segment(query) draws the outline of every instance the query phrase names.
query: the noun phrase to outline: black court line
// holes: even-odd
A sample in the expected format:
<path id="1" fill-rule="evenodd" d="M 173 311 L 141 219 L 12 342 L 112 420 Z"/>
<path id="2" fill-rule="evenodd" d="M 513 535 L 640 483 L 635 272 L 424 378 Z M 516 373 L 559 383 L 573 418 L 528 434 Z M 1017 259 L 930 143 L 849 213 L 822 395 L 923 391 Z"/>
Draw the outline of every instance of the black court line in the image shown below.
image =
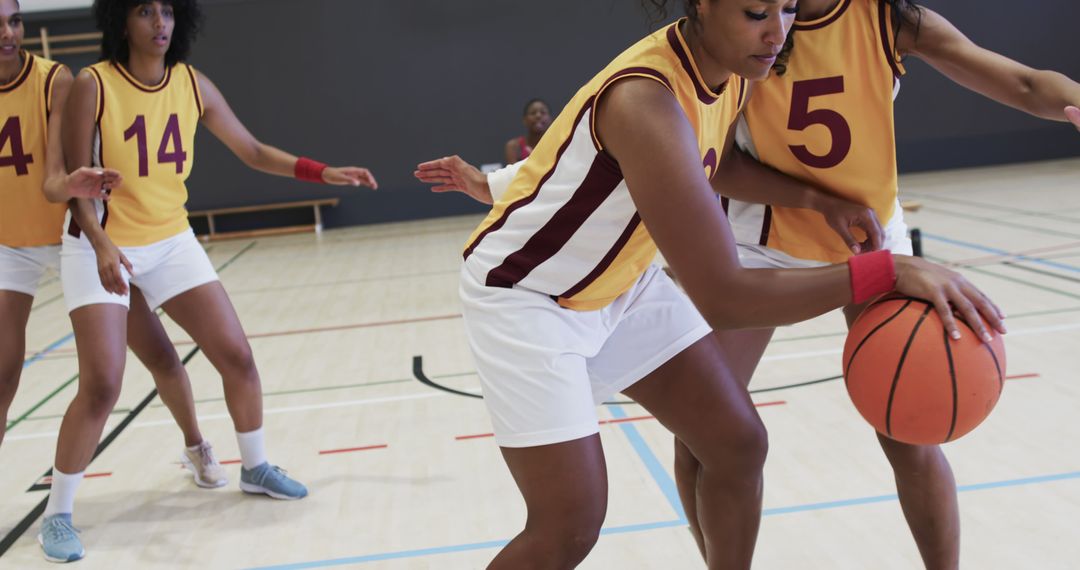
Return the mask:
<path id="1" fill-rule="evenodd" d="M 475 399 L 483 399 L 481 395 L 457 390 L 438 384 L 427 377 L 423 370 L 423 363 L 422 356 L 413 356 L 413 371 L 415 379 L 423 384 L 434 389 Z M 811 386 L 839 380 L 843 378 L 842 374 L 823 378 L 778 386 L 749 390 L 749 394 L 758 394 Z M 629 401 L 604 402 L 604 405 L 633 405 L 637 402 Z"/>
<path id="2" fill-rule="evenodd" d="M 925 200 L 931 200 L 1001 212 L 1028 217 L 1040 217 L 1070 223 L 1080 224 L 1080 218 L 1065 215 L 1055 212 L 1048 212 L 1003 206 L 996 204 L 963 199 L 935 194 L 928 194 L 916 192 L 905 192 L 905 195 L 919 198 Z"/>
<path id="3" fill-rule="evenodd" d="M 1006 261 L 1001 264 L 1002 265 L 1041 275 L 1050 277 L 1074 283 L 1080 283 L 1080 278 L 1070 276 L 1057 273 L 1049 270 L 1039 269 L 1025 265 L 1021 262 Z"/>
<path id="4" fill-rule="evenodd" d="M 984 222 L 997 226 L 1005 226 L 1024 230 L 1043 235 L 1049 235 L 1074 239 L 1080 239 L 1080 233 L 1062 231 L 1026 224 L 1006 221 L 999 219 L 962 212 L 947 209 L 933 206 L 922 206 L 924 211 L 953 216 L 960 218 Z"/>
<path id="5" fill-rule="evenodd" d="M 25 533 L 44 512 L 48 501 L 47 495 L 0 541 L 0 558 L 4 555 Z M 106 437 L 98 446 L 88 466 L 116 440 L 119 436 L 158 395 L 158 391 L 155 387 Z M 50 485 L 34 483 L 26 492 L 32 492 L 50 490 Z M 186 365 L 200 350 L 196 345 L 182 360 L 182 365 Z M 50 467 L 44 475 L 39 480 L 52 475 L 54 469 Z"/>

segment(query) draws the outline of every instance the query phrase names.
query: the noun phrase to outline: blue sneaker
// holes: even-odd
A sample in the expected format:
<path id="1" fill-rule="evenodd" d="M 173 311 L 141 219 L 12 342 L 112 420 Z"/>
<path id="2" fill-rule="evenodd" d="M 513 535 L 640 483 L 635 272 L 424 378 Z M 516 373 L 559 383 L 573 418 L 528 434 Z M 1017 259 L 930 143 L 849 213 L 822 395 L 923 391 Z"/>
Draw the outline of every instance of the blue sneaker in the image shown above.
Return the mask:
<path id="1" fill-rule="evenodd" d="M 80 560 L 85 556 L 85 551 L 77 535 L 79 531 L 72 526 L 71 514 L 56 514 L 46 517 L 43 521 L 38 536 L 38 540 L 42 547 L 46 560 L 58 563 L 65 563 Z"/>
<path id="2" fill-rule="evenodd" d="M 296 500 L 307 496 L 308 490 L 304 485 L 288 477 L 283 469 L 265 462 L 251 470 L 245 468 L 241 469 L 240 487 L 243 492 L 255 494 L 265 494 L 275 499 L 288 500 Z"/>

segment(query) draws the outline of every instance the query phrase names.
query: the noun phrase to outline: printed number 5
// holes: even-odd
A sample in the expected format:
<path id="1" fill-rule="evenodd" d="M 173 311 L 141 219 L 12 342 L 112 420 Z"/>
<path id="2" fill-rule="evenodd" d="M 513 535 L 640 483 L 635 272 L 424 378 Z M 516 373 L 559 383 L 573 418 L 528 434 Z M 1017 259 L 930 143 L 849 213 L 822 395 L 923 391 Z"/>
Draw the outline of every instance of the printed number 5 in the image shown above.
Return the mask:
<path id="1" fill-rule="evenodd" d="M 852 139 L 849 125 L 841 114 L 831 109 L 809 110 L 810 99 L 814 97 L 845 92 L 843 76 L 801 81 L 793 83 L 792 104 L 788 126 L 789 130 L 802 131 L 813 125 L 822 125 L 830 130 L 833 145 L 827 154 L 821 156 L 814 154 L 805 146 L 789 145 L 793 154 L 802 162 L 814 168 L 828 168 L 835 167 L 843 161 L 850 151 Z"/>

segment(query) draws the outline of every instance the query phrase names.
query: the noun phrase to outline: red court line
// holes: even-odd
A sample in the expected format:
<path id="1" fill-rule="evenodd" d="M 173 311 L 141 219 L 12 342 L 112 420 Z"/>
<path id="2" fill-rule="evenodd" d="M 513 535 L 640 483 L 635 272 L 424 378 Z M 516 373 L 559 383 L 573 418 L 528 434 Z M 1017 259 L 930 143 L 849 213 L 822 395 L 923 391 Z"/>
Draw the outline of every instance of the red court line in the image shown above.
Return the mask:
<path id="1" fill-rule="evenodd" d="M 84 479 L 88 479 L 108 477 L 112 476 L 114 474 L 111 472 L 99 472 L 97 473 L 88 473 L 83 476 Z M 36 484 L 42 485 L 47 484 L 51 484 L 52 480 L 52 476 L 48 476 L 43 478 Z"/>
<path id="2" fill-rule="evenodd" d="M 1041 375 L 1037 373 L 1030 373 L 1026 374 L 1022 374 L 1018 375 L 1006 376 L 1005 380 L 1014 380 L 1036 378 L 1041 377 Z"/>
<path id="3" fill-rule="evenodd" d="M 222 465 L 229 465 L 240 464 L 242 463 L 241 459 L 230 459 L 232 460 L 228 460 L 222 461 L 219 463 Z"/>
<path id="4" fill-rule="evenodd" d="M 349 448 L 318 451 L 319 455 L 337 454 L 362 451 L 382 449 L 388 448 L 388 444 L 382 444 L 380 445 L 376 445 L 360 447 Z"/>
<path id="5" fill-rule="evenodd" d="M 616 424 L 649 420 L 655 419 L 654 416 L 649 415 L 647 416 L 639 416 L 606 420 L 600 420 L 598 424 L 603 425 Z M 493 437 L 494 433 L 486 433 L 482 434 L 474 434 L 470 435 L 456 436 L 455 440 L 460 441 Z M 785 405 L 787 401 L 772 401 L 770 402 L 756 403 L 754 407 L 768 407 L 781 405 Z"/>

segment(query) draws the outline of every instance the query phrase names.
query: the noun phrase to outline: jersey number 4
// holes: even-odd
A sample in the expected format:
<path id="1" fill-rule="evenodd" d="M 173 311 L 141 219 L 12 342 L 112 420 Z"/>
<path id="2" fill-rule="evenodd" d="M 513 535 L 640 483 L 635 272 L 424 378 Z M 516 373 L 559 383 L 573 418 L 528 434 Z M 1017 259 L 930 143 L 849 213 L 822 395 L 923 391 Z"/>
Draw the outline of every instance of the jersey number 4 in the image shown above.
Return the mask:
<path id="1" fill-rule="evenodd" d="M 0 153 L 10 144 L 11 156 L 0 156 L 0 167 L 14 167 L 17 176 L 25 176 L 29 174 L 28 165 L 33 163 L 33 156 L 24 152 L 20 117 L 9 117 L 0 130 Z"/>
<path id="2" fill-rule="evenodd" d="M 177 114 L 171 114 L 168 120 L 157 153 L 157 160 L 159 164 L 175 163 L 175 174 L 182 174 L 184 170 L 184 164 L 187 159 L 187 154 L 183 148 L 179 122 Z M 138 115 L 133 123 L 124 133 L 125 141 L 136 138 L 139 152 L 139 177 L 149 177 L 149 166 L 146 121 L 144 115 Z M 170 143 L 173 149 L 169 151 Z"/>
<path id="3" fill-rule="evenodd" d="M 831 109 L 822 109 L 810 110 L 810 100 L 814 97 L 843 93 L 845 89 L 843 76 L 801 81 L 793 83 L 792 103 L 788 126 L 788 130 L 803 131 L 814 125 L 823 125 L 830 131 L 832 142 L 830 150 L 825 155 L 816 155 L 803 145 L 789 145 L 792 152 L 802 163 L 815 168 L 831 168 L 840 164 L 847 156 L 851 148 L 852 136 L 849 124 L 841 114 Z"/>

